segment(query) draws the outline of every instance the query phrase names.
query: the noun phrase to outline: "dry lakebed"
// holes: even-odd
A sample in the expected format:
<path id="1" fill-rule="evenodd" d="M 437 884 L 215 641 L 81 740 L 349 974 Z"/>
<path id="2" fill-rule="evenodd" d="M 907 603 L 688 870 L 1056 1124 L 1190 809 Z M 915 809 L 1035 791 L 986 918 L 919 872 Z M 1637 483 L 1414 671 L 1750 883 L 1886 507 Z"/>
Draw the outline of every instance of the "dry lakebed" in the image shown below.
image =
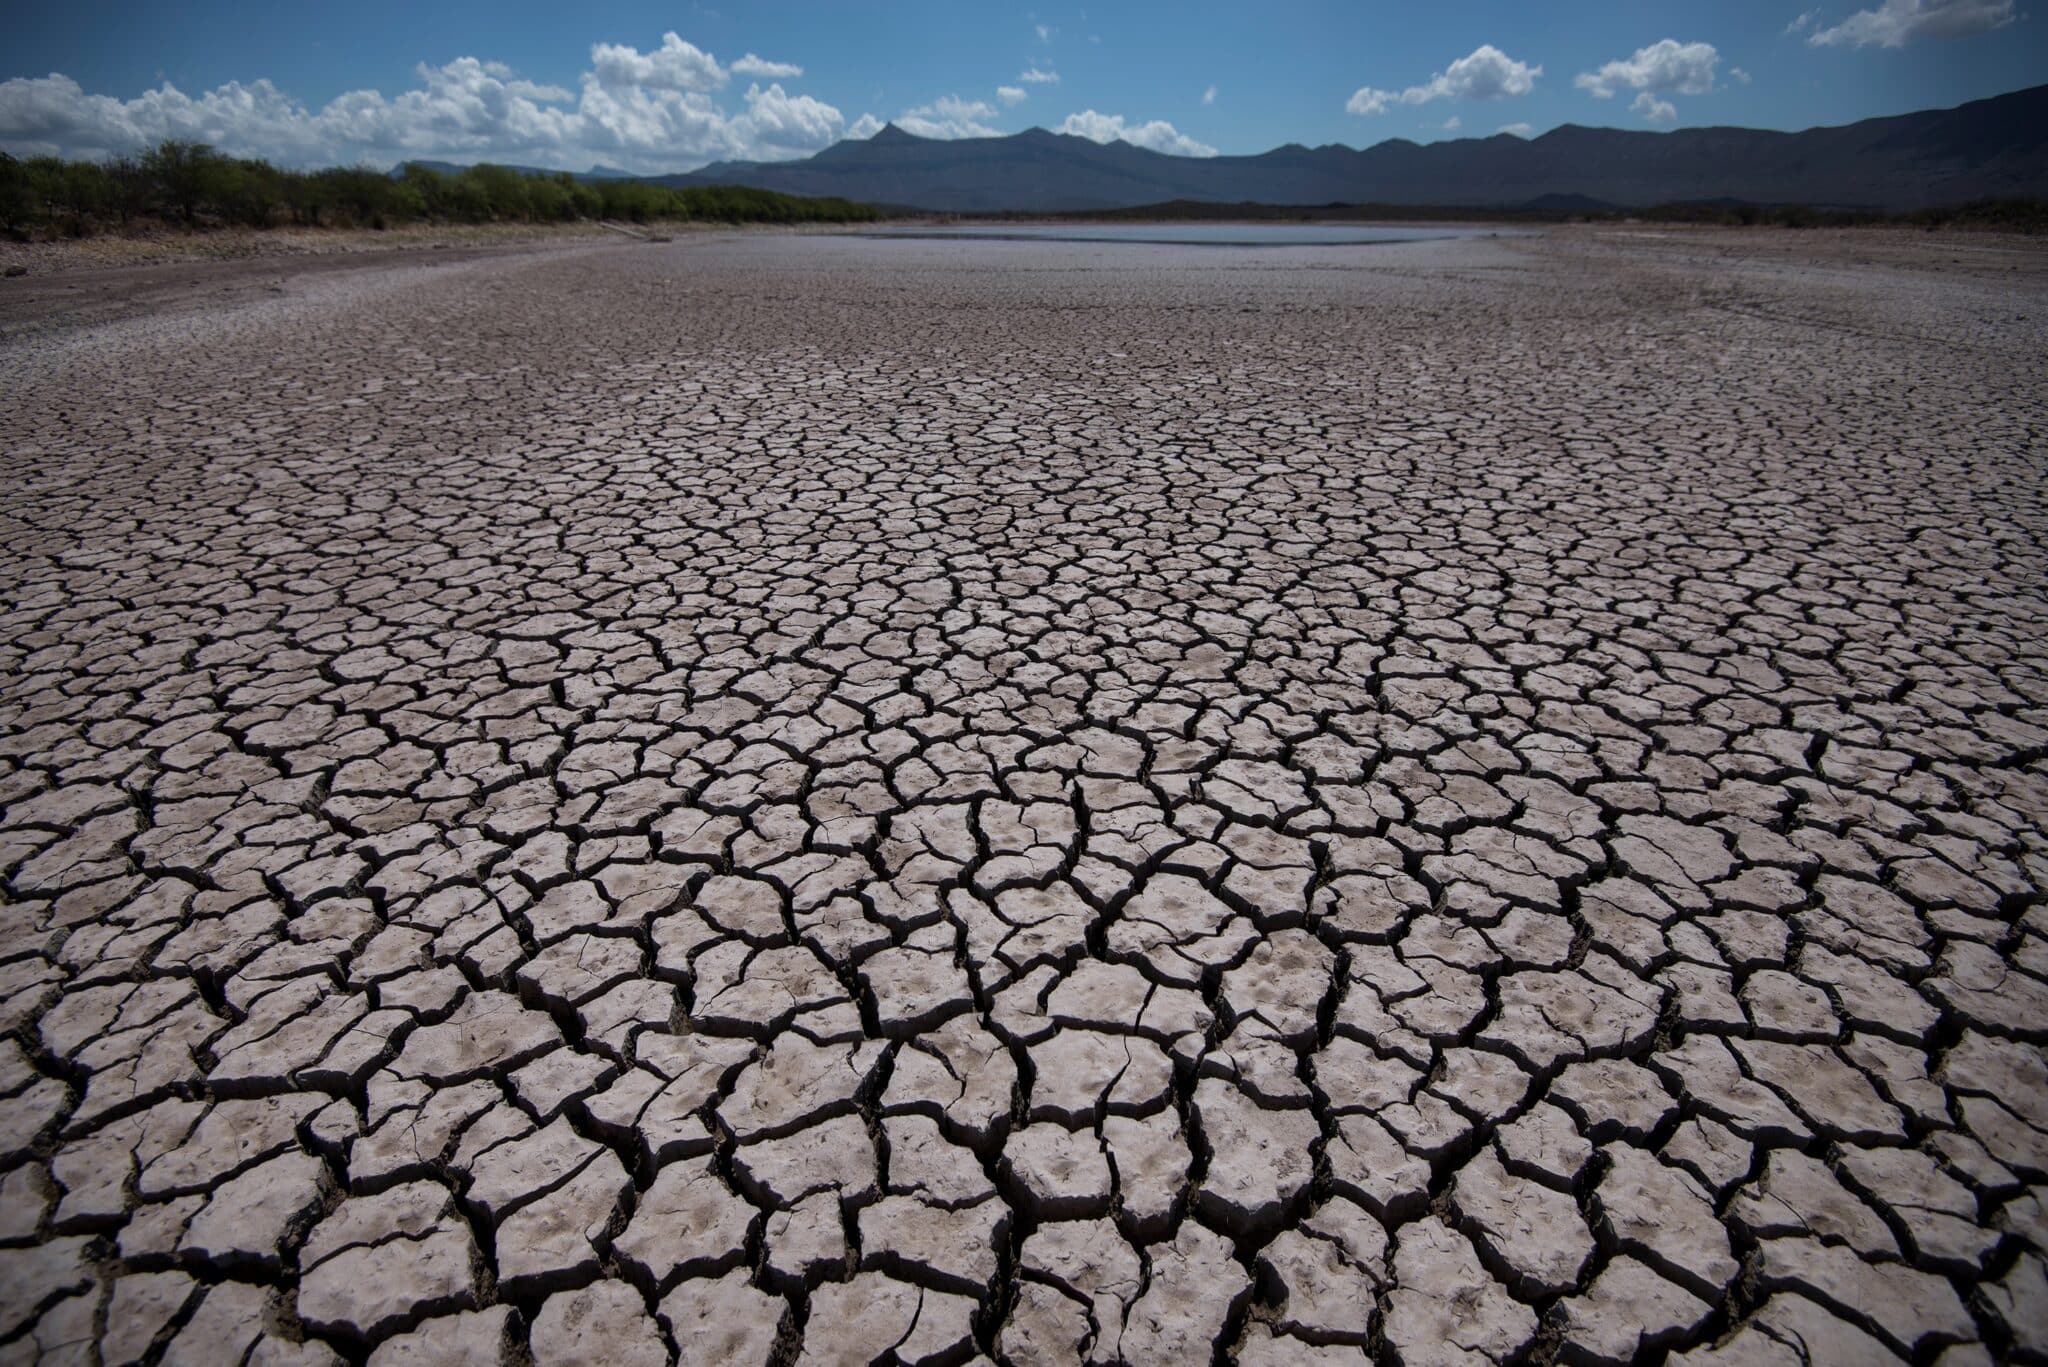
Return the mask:
<path id="1" fill-rule="evenodd" d="M 2020 238 L 1899 232 L 1684 231 L 1642 226 L 1273 247 L 745 231 L 54 271 L 0 285 L 0 1363 L 1398 1363 L 1975 1364 L 2048 1355 L 2048 252 Z"/>

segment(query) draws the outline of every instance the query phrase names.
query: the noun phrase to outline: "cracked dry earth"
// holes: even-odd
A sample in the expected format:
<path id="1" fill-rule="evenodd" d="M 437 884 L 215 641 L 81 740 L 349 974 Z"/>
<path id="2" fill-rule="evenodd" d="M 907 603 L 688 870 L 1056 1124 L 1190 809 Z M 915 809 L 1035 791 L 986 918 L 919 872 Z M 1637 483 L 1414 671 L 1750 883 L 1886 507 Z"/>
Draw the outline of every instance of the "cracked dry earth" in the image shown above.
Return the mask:
<path id="1" fill-rule="evenodd" d="M 1859 263 L 1832 239 L 1555 236 L 1271 253 L 754 235 L 324 275 L 262 298 L 47 330 L 0 353 L 0 1361 L 132 1363 L 1378 1363 L 1975 1363 L 2048 1354 L 2048 514 L 2042 457 L 2048 280 L 2039 251 L 1938 243 Z"/>

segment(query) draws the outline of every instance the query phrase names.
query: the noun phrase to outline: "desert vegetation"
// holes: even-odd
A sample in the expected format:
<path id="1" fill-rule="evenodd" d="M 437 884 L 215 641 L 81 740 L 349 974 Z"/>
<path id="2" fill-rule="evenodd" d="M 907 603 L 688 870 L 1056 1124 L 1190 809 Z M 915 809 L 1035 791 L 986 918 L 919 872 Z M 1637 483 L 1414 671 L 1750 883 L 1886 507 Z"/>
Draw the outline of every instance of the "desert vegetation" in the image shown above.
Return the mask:
<path id="1" fill-rule="evenodd" d="M 390 173 L 363 166 L 294 170 L 253 159 L 231 157 L 200 143 L 167 141 L 142 154 L 92 161 L 0 155 L 0 225 L 17 236 L 84 235 L 138 225 L 380 228 L 419 221 L 548 223 L 590 219 L 778 223 L 867 221 L 877 216 L 871 207 L 836 198 L 805 198 L 740 187 L 671 188 L 631 179 L 592 180 L 494 165 L 477 165 L 454 172 L 411 162 Z"/>

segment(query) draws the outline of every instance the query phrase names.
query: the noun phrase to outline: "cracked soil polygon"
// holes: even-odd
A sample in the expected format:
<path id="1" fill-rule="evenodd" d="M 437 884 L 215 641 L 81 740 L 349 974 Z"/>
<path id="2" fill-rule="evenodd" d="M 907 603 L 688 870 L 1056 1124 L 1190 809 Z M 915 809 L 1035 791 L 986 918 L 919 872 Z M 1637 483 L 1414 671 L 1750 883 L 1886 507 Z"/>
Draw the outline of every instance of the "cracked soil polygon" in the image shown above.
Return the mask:
<path id="1" fill-rule="evenodd" d="M 2040 1360 L 2048 1328 L 2048 257 L 2000 238 L 1586 230 L 1506 238 L 1259 253 L 752 233 L 375 265 L 76 324 L 0 306 L 0 1361 L 215 1362 L 1335 1362 Z"/>

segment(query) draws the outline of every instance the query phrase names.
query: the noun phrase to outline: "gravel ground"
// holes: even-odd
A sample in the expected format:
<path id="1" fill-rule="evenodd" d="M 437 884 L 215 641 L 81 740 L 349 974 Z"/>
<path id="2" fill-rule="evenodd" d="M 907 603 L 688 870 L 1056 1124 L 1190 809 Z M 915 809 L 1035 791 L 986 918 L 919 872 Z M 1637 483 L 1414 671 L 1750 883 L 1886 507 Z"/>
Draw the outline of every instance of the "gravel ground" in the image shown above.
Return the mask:
<path id="1" fill-rule="evenodd" d="M 335 1363 L 1403 1362 L 1972 1363 L 2048 1355 L 2048 251 L 1999 238 L 1639 230 L 1339 249 L 1234 251 L 739 234 L 481 255 L 163 267 L 63 294 L 0 295 L 0 1362 Z"/>
<path id="2" fill-rule="evenodd" d="M 617 231 L 594 222 L 574 222 L 555 225 L 495 224 L 417 224 L 387 229 L 213 228 L 190 232 L 164 228 L 25 242 L 0 240 L 0 266 L 22 266 L 32 275 L 67 274 L 131 266 L 293 257 L 374 254 L 403 250 L 443 250 L 601 239 Z M 678 225 L 665 225 L 657 229 L 635 230 L 674 233 Z"/>

